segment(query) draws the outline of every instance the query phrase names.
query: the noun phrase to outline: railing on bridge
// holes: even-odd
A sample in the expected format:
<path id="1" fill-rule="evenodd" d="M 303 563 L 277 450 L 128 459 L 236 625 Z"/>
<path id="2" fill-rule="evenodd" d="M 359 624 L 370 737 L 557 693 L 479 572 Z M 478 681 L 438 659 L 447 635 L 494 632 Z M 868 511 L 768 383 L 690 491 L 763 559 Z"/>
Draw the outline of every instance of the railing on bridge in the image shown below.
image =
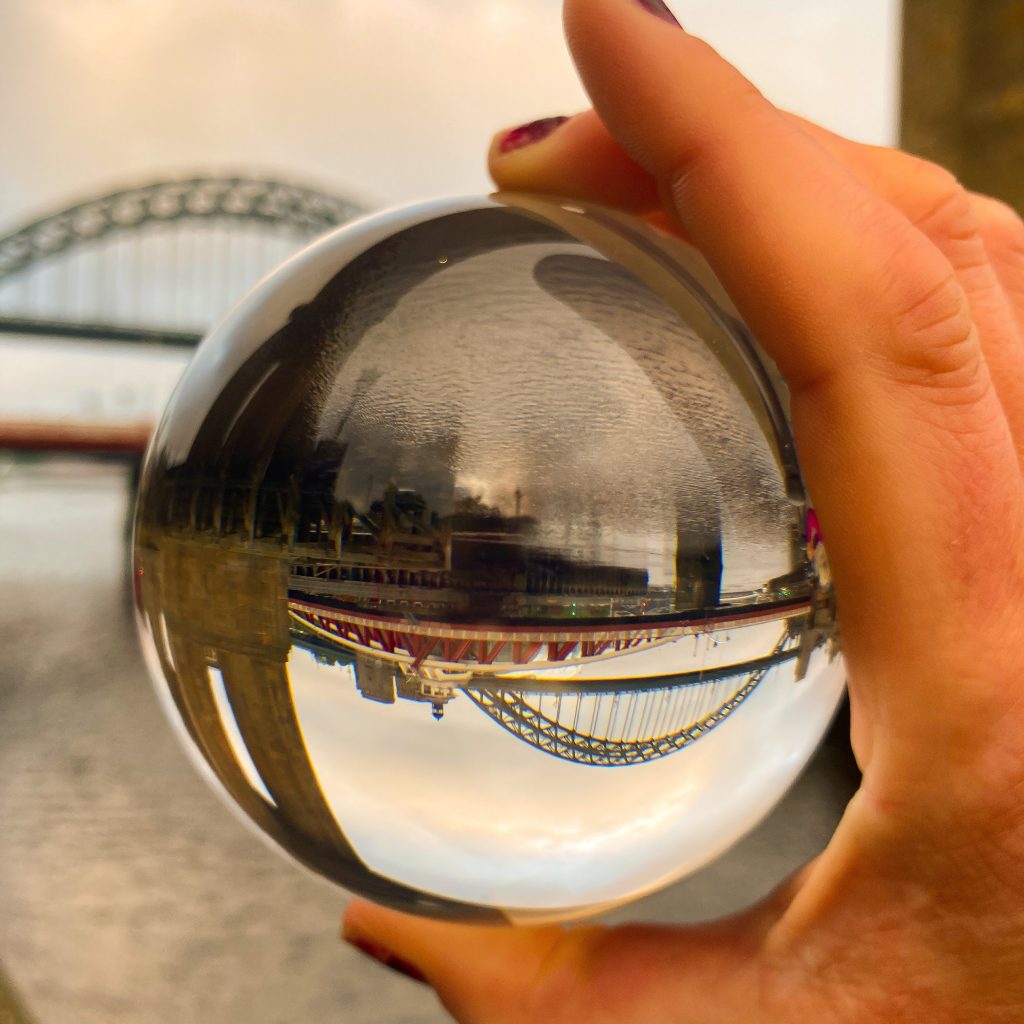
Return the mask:
<path id="1" fill-rule="evenodd" d="M 361 697 L 388 705 L 400 699 L 430 704 L 435 719 L 443 719 L 446 705 L 460 694 L 514 737 L 556 758 L 593 766 L 615 766 L 645 763 L 665 757 L 696 742 L 729 717 L 746 701 L 773 669 L 794 662 L 802 654 L 799 617 L 779 621 L 778 641 L 765 655 L 751 660 L 688 672 L 642 678 L 621 677 L 564 679 L 544 675 L 545 669 L 560 664 L 612 661 L 653 643 L 681 639 L 683 626 L 661 636 L 624 628 L 617 643 L 609 626 L 605 631 L 614 642 L 601 643 L 599 652 L 587 641 L 570 636 L 542 645 L 516 642 L 512 632 L 472 643 L 451 635 L 437 640 L 452 647 L 444 667 L 394 658 L 381 634 L 360 636 L 358 644 L 315 627 L 304 615 L 293 612 L 292 642 L 323 663 L 350 666 Z M 403 642 L 415 652 L 417 639 L 406 635 Z M 506 657 L 487 661 L 489 654 L 502 649 Z M 574 631 L 561 627 L 567 636 Z"/>
<path id="2" fill-rule="evenodd" d="M 598 624 L 577 624 L 571 620 L 526 622 L 510 624 L 423 620 L 406 615 L 389 615 L 319 604 L 304 595 L 294 595 L 288 601 L 289 616 L 300 629 L 333 644 L 371 655 L 406 671 L 433 674 L 442 680 L 448 672 L 457 676 L 468 671 L 482 676 L 528 670 L 532 672 L 565 665 L 605 661 L 682 638 L 799 616 L 809 611 L 807 600 L 773 601 L 732 608 L 700 609 L 645 621 L 642 617 L 608 618 Z"/>
<path id="3" fill-rule="evenodd" d="M 0 239 L 0 328 L 2 332 L 105 340 L 191 344 L 240 294 L 304 242 L 362 213 L 357 203 L 308 188 L 262 178 L 232 176 L 160 181 L 99 196 L 23 225 Z"/>
<path id="4" fill-rule="evenodd" d="M 796 657 L 796 639 L 785 630 L 773 653 L 755 662 L 665 679 L 609 681 L 599 690 L 591 680 L 565 692 L 515 689 L 515 683 L 506 688 L 465 688 L 466 696 L 490 717 L 518 739 L 561 759 L 589 765 L 610 766 L 645 763 L 668 755 L 692 744 L 730 716 L 754 691 L 773 668 Z"/>

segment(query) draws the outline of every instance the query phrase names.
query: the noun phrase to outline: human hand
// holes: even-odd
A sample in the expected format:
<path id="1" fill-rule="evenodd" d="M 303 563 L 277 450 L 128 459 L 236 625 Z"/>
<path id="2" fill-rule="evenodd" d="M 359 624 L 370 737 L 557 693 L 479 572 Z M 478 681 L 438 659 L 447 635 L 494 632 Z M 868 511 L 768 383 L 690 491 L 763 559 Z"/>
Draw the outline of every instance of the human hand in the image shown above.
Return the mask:
<path id="1" fill-rule="evenodd" d="M 1008 207 L 966 192 L 943 170 L 895 151 L 855 144 L 777 110 L 712 50 L 680 29 L 655 0 L 567 0 L 566 25 L 570 46 L 596 110 L 497 137 L 490 166 L 498 187 L 590 199 L 625 208 L 685 234 L 700 248 L 790 386 L 794 429 L 806 481 L 827 539 L 839 604 L 851 702 L 852 740 L 864 779 L 826 850 L 758 907 L 730 920 L 699 927 L 485 929 L 423 921 L 356 901 L 346 915 L 345 937 L 418 968 L 458 1020 L 470 1024 L 521 1022 L 736 1024 L 860 1022 L 1019 1022 L 1024 1018 L 1024 304 L 1024 226 Z"/>

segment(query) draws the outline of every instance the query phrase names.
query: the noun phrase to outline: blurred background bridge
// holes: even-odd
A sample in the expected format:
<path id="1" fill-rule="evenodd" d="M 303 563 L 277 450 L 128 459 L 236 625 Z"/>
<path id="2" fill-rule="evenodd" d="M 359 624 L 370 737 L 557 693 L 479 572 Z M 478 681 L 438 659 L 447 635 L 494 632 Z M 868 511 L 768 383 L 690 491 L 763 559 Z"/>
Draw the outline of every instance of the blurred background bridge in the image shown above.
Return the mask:
<path id="1" fill-rule="evenodd" d="M 100 359 L 118 349 L 152 357 L 156 348 L 177 349 L 154 380 L 152 363 L 138 362 L 119 384 L 107 384 L 70 403 L 62 392 L 59 363 L 86 349 L 56 351 L 51 396 L 43 388 L 26 396 L 24 409 L 0 407 L 0 448 L 140 455 L 176 376 L 209 326 L 270 270 L 311 239 L 363 212 L 355 202 L 304 186 L 263 178 L 235 175 L 164 180 L 112 191 L 24 224 L 0 239 L 0 341 L 29 346 L 38 359 L 54 351 L 53 342 L 84 342 Z"/>

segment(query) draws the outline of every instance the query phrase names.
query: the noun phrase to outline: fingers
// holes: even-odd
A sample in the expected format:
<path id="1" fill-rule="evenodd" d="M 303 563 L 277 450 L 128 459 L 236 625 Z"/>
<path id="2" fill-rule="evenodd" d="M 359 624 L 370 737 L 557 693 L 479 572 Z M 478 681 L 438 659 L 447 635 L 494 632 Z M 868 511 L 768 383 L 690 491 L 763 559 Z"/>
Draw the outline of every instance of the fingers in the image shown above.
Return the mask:
<path id="1" fill-rule="evenodd" d="M 986 197 L 969 195 L 952 174 L 928 162 L 896 150 L 854 142 L 790 113 L 783 115 L 821 145 L 866 186 L 891 204 L 930 240 L 948 260 L 968 298 L 972 315 L 979 325 L 981 345 L 1020 452 L 1024 458 L 1024 227 L 1012 209 Z M 508 148 L 506 140 L 523 138 L 522 129 L 500 132 L 492 142 L 489 162 L 491 174 L 499 188 L 544 193 L 599 202 L 635 212 L 660 229 L 680 233 L 678 222 L 660 208 L 650 208 L 657 200 L 657 181 L 627 156 L 593 111 L 586 111 L 537 143 Z"/>
<path id="2" fill-rule="evenodd" d="M 692 1022 L 758 1019 L 751 1013 L 757 1002 L 755 956 L 767 913 L 775 921 L 775 908 L 756 908 L 745 916 L 711 926 L 696 928 L 630 927 L 611 929 L 597 926 L 522 928 L 495 928 L 447 924 L 409 916 L 358 900 L 349 905 L 342 928 L 346 941 L 419 972 L 436 991 L 443 1004 L 461 1024 L 520 1024 L 525 1021 L 643 1024 L 664 1018 L 665 1009 L 685 1000 Z"/>
<path id="3" fill-rule="evenodd" d="M 946 257 L 967 297 L 972 317 L 977 326 L 982 350 L 1022 459 L 1024 455 L 1024 339 L 1021 325 L 1024 320 L 1024 294 L 1015 311 L 1011 298 L 1015 262 L 1024 277 L 1024 228 L 1011 209 L 985 197 L 970 195 L 953 174 L 934 164 L 898 150 L 853 142 L 808 121 L 787 115 L 871 189 L 901 212 Z"/>
<path id="4" fill-rule="evenodd" d="M 566 0 L 565 17 L 570 46 L 600 119 L 629 155 L 656 180 L 678 216 L 790 383 L 796 433 L 807 482 L 823 522 L 843 606 L 845 648 L 860 700 L 883 706 L 924 744 L 938 729 L 967 728 L 961 682 L 976 669 L 978 648 L 992 643 L 978 609 L 999 595 L 1008 609 L 1016 599 L 1005 585 L 1006 548 L 1024 524 L 1024 495 L 1010 428 L 990 376 L 969 303 L 950 260 L 890 202 L 869 187 L 826 147 L 773 107 L 707 45 L 646 12 L 635 0 Z M 965 621 L 976 630 L 964 637 Z"/>
<path id="5" fill-rule="evenodd" d="M 970 197 L 980 234 L 991 262 L 1015 315 L 1021 335 L 1024 336 L 1024 221 L 1018 213 L 1005 203 L 986 196 L 972 194 Z"/>
<path id="6" fill-rule="evenodd" d="M 627 155 L 591 109 L 569 118 L 551 118 L 498 132 L 491 141 L 488 158 L 489 173 L 500 190 L 536 193 L 599 203 L 630 212 L 659 230 L 689 238 L 678 222 L 661 204 L 656 180 Z"/>
<path id="7" fill-rule="evenodd" d="M 654 178 L 628 157 L 600 122 L 592 109 L 567 119 L 545 119 L 535 131 L 528 125 L 501 132 L 493 138 L 488 157 L 489 170 L 499 188 L 514 191 L 528 191 L 602 202 L 632 212 L 647 212 L 658 206 L 657 186 Z"/>
<path id="8" fill-rule="evenodd" d="M 914 285 L 937 290 L 953 304 L 956 298 L 941 288 L 949 267 L 930 247 L 923 245 L 891 207 L 879 201 L 827 153 L 764 100 L 744 78 L 702 42 L 645 13 L 633 0 L 569 0 L 566 6 L 567 33 L 582 77 L 604 122 L 629 154 L 657 179 L 670 187 L 676 210 L 737 301 L 744 303 L 766 343 L 776 348 L 791 383 L 798 387 L 831 375 L 864 370 L 864 340 L 851 352 L 818 329 L 822 319 L 848 315 L 853 293 L 872 290 L 875 306 L 883 293 L 902 313 L 903 284 L 887 280 L 877 264 L 881 253 L 864 249 L 902 247 L 919 267 Z M 840 259 L 848 269 L 843 281 L 827 280 Z M 808 294 L 809 274 L 828 286 Z M 975 355 L 967 344 L 964 361 Z M 866 228 L 876 238 L 865 243 Z"/>
<path id="9" fill-rule="evenodd" d="M 356 899 L 349 906 L 343 922 L 343 936 L 347 942 L 376 951 L 387 951 L 387 959 L 396 958 L 404 965 L 412 965 L 437 992 L 440 999 L 458 1021 L 469 1023 L 532 1018 L 501 1017 L 493 1008 L 522 1008 L 523 980 L 535 978 L 561 935 L 558 928 L 518 929 L 445 924 L 407 915 Z"/>

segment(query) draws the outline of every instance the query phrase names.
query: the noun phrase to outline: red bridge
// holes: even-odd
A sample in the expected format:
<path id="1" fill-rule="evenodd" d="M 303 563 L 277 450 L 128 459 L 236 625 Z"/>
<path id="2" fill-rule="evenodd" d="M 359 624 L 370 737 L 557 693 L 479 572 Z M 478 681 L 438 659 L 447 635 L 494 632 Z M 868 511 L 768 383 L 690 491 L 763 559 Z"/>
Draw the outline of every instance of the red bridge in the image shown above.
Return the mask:
<path id="1" fill-rule="evenodd" d="M 297 596 L 288 598 L 289 614 L 308 631 L 354 650 L 366 652 L 417 670 L 423 669 L 449 673 L 499 674 L 528 666 L 534 669 L 601 660 L 664 643 L 686 635 L 702 634 L 761 621 L 789 618 L 807 611 L 811 605 L 805 600 L 766 603 L 719 610 L 713 615 L 660 619 L 647 624 L 633 619 L 618 626 L 613 622 L 578 626 L 566 622 L 546 624 L 476 624 L 428 621 L 335 607 Z"/>

